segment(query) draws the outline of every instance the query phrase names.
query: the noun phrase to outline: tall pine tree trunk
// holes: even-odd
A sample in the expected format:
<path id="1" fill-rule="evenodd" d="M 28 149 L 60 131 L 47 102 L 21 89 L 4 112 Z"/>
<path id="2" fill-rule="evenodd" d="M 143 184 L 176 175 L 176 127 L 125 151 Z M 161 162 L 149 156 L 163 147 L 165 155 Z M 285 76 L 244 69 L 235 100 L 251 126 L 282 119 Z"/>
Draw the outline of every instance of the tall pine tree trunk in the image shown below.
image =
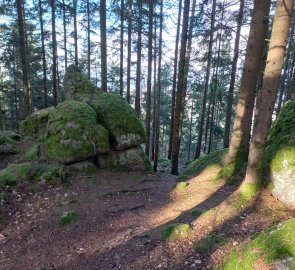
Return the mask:
<path id="1" fill-rule="evenodd" d="M 157 171 L 157 167 L 159 150 L 159 137 L 160 129 L 159 131 L 160 125 L 160 104 L 161 84 L 161 70 L 162 50 L 162 38 L 163 18 L 163 0 L 161 0 L 160 3 L 160 14 L 159 43 L 158 69 L 157 88 L 156 104 L 155 111 L 155 139 L 154 160 L 154 169 L 155 173 Z"/>
<path id="2" fill-rule="evenodd" d="M 28 70 L 27 53 L 25 35 L 25 25 L 24 18 L 23 13 L 24 15 L 23 6 L 23 1 L 21 0 L 17 0 L 18 25 L 19 31 L 20 52 L 21 56 L 22 74 L 23 81 L 24 101 L 24 118 L 30 115 L 31 111 L 30 101 L 31 91 L 30 87 Z"/>
<path id="3" fill-rule="evenodd" d="M 147 87 L 146 108 L 146 138 L 147 140 L 145 150 L 146 155 L 149 157 L 150 151 L 150 133 L 151 123 L 151 99 L 152 79 L 152 62 L 153 54 L 152 56 L 153 48 L 152 44 L 153 40 L 153 0 L 149 0 L 149 22 L 148 43 L 148 66 Z"/>
<path id="4" fill-rule="evenodd" d="M 178 56 L 179 40 L 180 24 L 181 18 L 182 4 L 182 0 L 179 1 L 178 12 L 177 29 L 176 34 L 176 38 L 174 56 L 174 65 L 173 78 L 172 91 L 171 110 L 170 130 L 169 145 L 168 155 L 168 159 L 172 160 L 171 159 L 172 148 L 173 132 L 174 121 L 175 105 L 176 85 L 177 81 L 176 82 L 177 76 L 177 72 Z"/>
<path id="5" fill-rule="evenodd" d="M 107 92 L 107 47 L 106 28 L 106 0 L 101 0 L 100 5 L 100 23 L 101 43 L 101 87 L 103 91 Z"/>
<path id="6" fill-rule="evenodd" d="M 254 11 L 250 26 L 250 31 L 247 44 L 245 62 L 241 82 L 239 99 L 236 108 L 236 112 L 231 139 L 227 161 L 228 163 L 238 161 L 245 158 L 248 155 L 253 109 L 256 92 L 256 88 L 257 80 L 259 75 L 260 67 L 265 40 L 264 41 L 265 33 L 265 29 L 268 24 L 268 18 L 270 6 L 270 0 L 254 0 Z"/>
<path id="7" fill-rule="evenodd" d="M 127 101 L 129 104 L 131 100 L 130 99 L 131 81 L 131 38 L 132 34 L 131 29 L 132 31 L 132 20 L 131 22 L 132 14 L 132 0 L 128 0 L 128 34 L 127 57 L 127 92 L 126 99 L 127 97 Z"/>
<path id="8" fill-rule="evenodd" d="M 53 105 L 56 106 L 58 102 L 57 97 L 57 50 L 56 37 L 55 18 L 55 0 L 51 0 L 52 21 L 52 56 L 53 54 L 52 62 L 53 60 L 52 67 L 52 71 L 53 95 Z"/>
<path id="9" fill-rule="evenodd" d="M 123 96 L 124 85 L 123 82 L 123 72 L 124 67 L 123 63 L 124 59 L 124 22 L 124 0 L 121 0 L 120 15 L 120 95 Z"/>
<path id="10" fill-rule="evenodd" d="M 178 174 L 178 167 L 179 153 L 181 137 L 181 128 L 182 120 L 181 122 L 182 117 L 184 102 L 183 98 L 185 90 L 185 76 L 186 54 L 188 34 L 188 16 L 183 16 L 182 32 L 181 39 L 181 44 L 179 62 L 178 78 L 176 98 L 175 112 L 174 127 L 173 132 L 172 155 L 171 154 L 172 159 L 171 174 Z M 184 9 L 183 14 L 189 14 L 190 0 L 184 0 Z"/>
<path id="11" fill-rule="evenodd" d="M 42 56 L 42 60 L 43 78 L 44 96 L 44 108 L 47 108 L 48 106 L 47 80 L 46 67 L 45 47 L 44 40 L 44 35 L 43 18 L 42 4 L 41 0 L 39 0 L 39 5 L 40 23 L 41 32 Z"/>
<path id="12" fill-rule="evenodd" d="M 73 10 L 74 26 L 74 39 L 75 55 L 75 65 L 78 66 L 78 45 L 77 28 L 77 0 L 73 0 Z"/>
<path id="13" fill-rule="evenodd" d="M 65 64 L 65 69 L 67 69 L 68 62 L 67 57 L 67 40 L 66 19 L 66 11 L 65 0 L 63 0 L 62 4 L 63 14 L 63 30 L 64 38 L 63 36 L 64 46 L 64 54 L 65 60 L 64 58 Z"/>
<path id="14" fill-rule="evenodd" d="M 88 80 L 90 80 L 91 74 L 90 76 L 91 70 L 91 62 L 90 58 L 91 52 L 91 41 L 90 37 L 91 33 L 90 24 L 90 0 L 87 0 L 87 70 Z"/>
<path id="15" fill-rule="evenodd" d="M 240 4 L 239 13 L 237 19 L 237 28 L 235 40 L 234 50 L 234 54 L 232 62 L 230 81 L 229 89 L 227 95 L 227 100 L 226 119 L 224 131 L 224 148 L 228 148 L 229 146 L 230 131 L 231 123 L 232 108 L 233 102 L 233 95 L 235 84 L 236 75 L 239 52 L 240 36 L 243 18 L 244 10 L 244 0 L 240 0 Z"/>
<path id="16" fill-rule="evenodd" d="M 257 108 L 258 112 L 255 118 L 254 123 L 252 139 L 251 139 L 246 176 L 241 187 L 242 194 L 246 197 L 250 197 L 256 194 L 262 183 L 262 178 L 263 158 L 268 132 L 271 124 L 272 116 L 280 80 L 286 46 L 293 9 L 293 0 L 278 0 L 277 3 L 269 47 L 264 75 L 262 88 L 258 96 Z"/>
<path id="17" fill-rule="evenodd" d="M 208 90 L 209 86 L 210 72 L 211 68 L 212 54 L 213 40 L 215 23 L 216 9 L 216 0 L 213 0 L 212 6 L 211 19 L 210 30 L 210 34 L 208 50 L 208 54 L 206 71 L 205 82 L 204 90 L 201 113 L 198 128 L 198 133 L 197 144 L 196 148 L 195 159 L 199 158 L 201 153 L 201 149 L 203 134 L 203 129 L 205 117 L 207 98 Z"/>

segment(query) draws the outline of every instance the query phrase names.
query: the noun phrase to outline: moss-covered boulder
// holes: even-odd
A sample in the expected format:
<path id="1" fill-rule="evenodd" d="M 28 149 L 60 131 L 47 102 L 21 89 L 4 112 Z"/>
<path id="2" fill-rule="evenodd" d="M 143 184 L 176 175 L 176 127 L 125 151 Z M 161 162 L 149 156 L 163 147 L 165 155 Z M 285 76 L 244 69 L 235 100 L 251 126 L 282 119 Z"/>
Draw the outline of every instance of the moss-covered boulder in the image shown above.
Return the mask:
<path id="1" fill-rule="evenodd" d="M 23 121 L 21 122 L 20 129 L 22 136 L 33 139 L 39 138 L 41 140 L 43 139 L 46 132 L 46 128 L 49 116 L 54 112 L 54 107 L 50 107 L 48 108 L 42 109 L 37 111 L 29 116 Z"/>
<path id="2" fill-rule="evenodd" d="M 30 163 L 21 163 L 19 164 L 11 164 L 7 166 L 4 170 L 0 171 L 0 184 L 14 186 L 23 181 L 27 180 L 32 174 L 34 170 L 34 166 Z"/>
<path id="3" fill-rule="evenodd" d="M 16 141 L 20 141 L 22 139 L 21 135 L 13 131 L 0 131 L 0 137 L 2 136 L 6 136 Z"/>
<path id="4" fill-rule="evenodd" d="M 17 142 L 11 137 L 7 135 L 3 134 L 1 135 L 0 133 L 0 155 L 7 155 L 16 154 L 20 152 Z"/>
<path id="5" fill-rule="evenodd" d="M 98 161 L 99 167 L 110 170 L 123 171 L 151 171 L 152 169 L 151 163 L 146 155 L 142 150 L 140 146 L 137 147 L 119 151 L 111 151 L 107 154 L 98 156 Z"/>
<path id="6" fill-rule="evenodd" d="M 99 98 L 94 101 L 90 104 L 94 109 L 98 116 L 98 122 L 100 123 L 109 131 L 111 143 L 115 150 L 120 150 L 130 148 L 141 144 L 145 142 L 145 131 L 141 122 L 136 112 L 122 97 L 115 94 L 109 93 L 102 93 Z"/>
<path id="7" fill-rule="evenodd" d="M 228 270 L 249 270 L 272 269 L 295 269 L 295 260 L 294 262 L 295 254 L 295 219 L 291 219 L 285 222 L 267 230 L 259 234 L 254 238 L 250 242 L 240 249 L 234 251 L 219 269 Z M 276 266 L 282 265 L 283 260 L 285 268 L 277 268 Z"/>
<path id="8" fill-rule="evenodd" d="M 69 65 L 67 69 L 65 74 L 64 81 L 64 86 L 65 96 L 66 100 L 73 100 L 80 101 L 85 103 L 89 103 L 93 100 L 97 98 L 101 92 L 94 84 L 92 84 L 80 70 L 77 66 L 73 65 Z"/>
<path id="9" fill-rule="evenodd" d="M 76 163 L 74 162 L 82 161 L 95 156 L 97 154 L 106 153 L 109 149 L 109 138 L 108 131 L 102 126 L 96 123 L 97 117 L 95 112 L 89 105 L 76 101 L 67 101 L 58 105 L 53 113 L 50 115 L 47 127 L 47 132 L 45 138 L 45 149 L 47 158 L 65 164 Z"/>
<path id="10" fill-rule="evenodd" d="M 270 185 L 273 195 L 286 204 L 292 207 L 295 207 L 295 101 L 288 101 L 282 108 L 274 124 L 273 125 L 269 134 L 266 151 L 266 161 L 269 168 L 271 183 Z"/>

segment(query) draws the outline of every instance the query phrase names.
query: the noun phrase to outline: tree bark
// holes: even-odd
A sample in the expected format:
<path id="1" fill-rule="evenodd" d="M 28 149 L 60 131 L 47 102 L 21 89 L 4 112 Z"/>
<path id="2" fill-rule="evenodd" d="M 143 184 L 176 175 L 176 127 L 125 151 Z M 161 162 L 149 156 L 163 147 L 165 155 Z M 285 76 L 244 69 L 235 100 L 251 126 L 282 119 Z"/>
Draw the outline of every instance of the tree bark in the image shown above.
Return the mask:
<path id="1" fill-rule="evenodd" d="M 65 63 L 65 71 L 67 68 L 68 63 L 67 56 L 67 40 L 66 19 L 66 9 L 65 0 L 63 0 L 62 4 L 63 12 L 63 32 L 64 38 L 63 36 L 64 45 Z"/>
<path id="2" fill-rule="evenodd" d="M 149 157 L 150 151 L 150 131 L 151 123 L 150 125 L 151 119 L 151 99 L 152 79 L 152 66 L 153 54 L 152 56 L 153 48 L 152 44 L 153 40 L 153 0 L 149 0 L 149 22 L 148 43 L 148 66 L 147 87 L 146 108 L 146 138 L 147 140 L 145 150 L 146 155 Z"/>
<path id="3" fill-rule="evenodd" d="M 174 123 L 175 103 L 176 86 L 177 72 L 178 54 L 179 44 L 179 40 L 180 24 L 181 18 L 182 4 L 182 0 L 179 0 L 178 13 L 177 27 L 176 36 L 175 48 L 174 55 L 174 65 L 173 78 L 172 91 L 171 110 L 170 130 L 169 145 L 168 155 L 168 159 L 172 160 L 171 159 L 172 148 L 173 132 Z"/>
<path id="4" fill-rule="evenodd" d="M 40 21 L 41 35 L 42 53 L 42 60 L 43 78 L 44 96 L 44 108 L 47 108 L 48 106 L 47 80 L 46 67 L 45 47 L 44 40 L 44 35 L 43 18 L 42 4 L 41 0 L 39 0 L 39 7 Z"/>
<path id="5" fill-rule="evenodd" d="M 106 28 L 106 0 L 101 0 L 100 5 L 100 23 L 101 43 L 101 87 L 103 91 L 107 92 L 107 47 Z"/>
<path id="6" fill-rule="evenodd" d="M 56 37 L 55 18 L 55 0 L 51 0 L 52 21 L 52 55 L 53 55 L 52 71 L 53 95 L 53 105 L 56 106 L 57 106 L 58 101 L 57 98 L 57 65 L 57 50 Z"/>
<path id="7" fill-rule="evenodd" d="M 256 87 L 258 76 L 259 76 L 260 66 L 264 46 L 265 28 L 268 24 L 268 18 L 270 6 L 270 0 L 254 0 L 254 11 L 250 26 L 250 31 L 247 44 L 244 68 L 241 81 L 239 99 L 236 108 L 236 112 L 228 155 L 227 156 L 227 162 L 229 163 L 235 161 L 239 155 L 247 157 L 248 153 L 252 121 L 253 108 L 256 92 Z"/>
<path id="8" fill-rule="evenodd" d="M 188 33 L 188 16 L 183 16 L 183 22 L 182 29 L 181 42 L 179 62 L 178 66 L 179 66 L 178 76 L 177 91 L 175 110 L 175 114 L 173 134 L 172 151 L 172 156 L 171 154 L 172 159 L 171 174 L 178 174 L 178 166 L 179 154 L 181 135 L 181 122 L 184 103 L 183 105 L 183 98 L 185 90 L 185 72 L 186 56 Z M 184 7 L 183 14 L 189 14 L 190 0 L 184 0 Z"/>
<path id="9" fill-rule="evenodd" d="M 30 115 L 32 109 L 31 108 L 31 104 L 30 100 L 31 92 L 29 80 L 28 68 L 26 48 L 25 31 L 25 25 L 24 18 L 23 1 L 21 0 L 17 0 L 18 25 L 19 31 L 20 52 L 21 56 L 22 72 L 23 81 L 24 101 L 24 118 L 25 118 Z"/>
<path id="10" fill-rule="evenodd" d="M 160 110 L 160 104 L 161 84 L 161 70 L 162 50 L 162 38 L 163 18 L 163 0 L 161 0 L 160 3 L 160 23 L 159 30 L 160 28 L 159 39 L 159 49 L 158 64 L 158 68 L 157 89 L 156 105 L 155 112 L 155 148 L 154 153 L 154 168 L 153 168 L 156 173 L 157 169 L 158 160 L 159 148 L 159 134 Z"/>
<path id="11" fill-rule="evenodd" d="M 89 0 L 87 0 L 87 70 L 88 80 L 90 80 L 91 74 L 90 76 L 91 70 L 91 62 L 90 58 L 91 52 L 91 40 L 90 17 L 90 4 Z"/>
<path id="12" fill-rule="evenodd" d="M 246 176 L 242 184 L 241 189 L 242 193 L 247 197 L 254 196 L 261 186 L 262 182 L 262 169 L 263 157 L 268 133 L 271 123 L 272 116 L 280 80 L 286 47 L 293 9 L 293 0 L 278 0 L 276 8 L 269 48 L 264 75 L 262 88 L 258 96 L 257 108 L 258 112 L 255 118 L 252 139 L 251 139 Z"/>
<path id="13" fill-rule="evenodd" d="M 206 107 L 209 82 L 211 65 L 212 55 L 213 40 L 215 23 L 216 4 L 216 0 L 213 0 L 212 7 L 211 19 L 210 32 L 209 44 L 208 51 L 208 57 L 206 70 L 205 83 L 203 99 L 202 103 L 202 107 L 198 128 L 198 135 L 196 151 L 195 155 L 195 159 L 200 158 L 202 140 L 203 134 L 203 130 L 205 115 Z"/>
<path id="14" fill-rule="evenodd" d="M 74 27 L 74 39 L 75 55 L 75 65 L 78 66 L 78 45 L 77 28 L 77 0 L 73 0 L 73 11 Z"/>
<path id="15" fill-rule="evenodd" d="M 130 97 L 131 79 L 131 40 L 132 20 L 131 22 L 132 14 L 132 0 L 128 0 L 128 33 L 127 58 L 127 95 L 126 93 L 127 102 L 130 103 Z"/>
<path id="16" fill-rule="evenodd" d="M 231 123 L 232 108 L 233 102 L 233 95 L 235 83 L 237 67 L 239 52 L 240 36 L 243 18 L 244 10 L 244 0 L 240 0 L 240 4 L 239 13 L 237 19 L 237 28 L 235 40 L 234 50 L 234 54 L 232 62 L 230 81 L 229 89 L 227 95 L 227 101 L 226 118 L 224 132 L 224 148 L 228 148 L 229 146 L 230 131 Z"/>
<path id="17" fill-rule="evenodd" d="M 124 0 L 121 0 L 120 20 L 120 95 L 123 96 L 124 88 L 123 80 L 124 66 L 123 62 L 124 60 L 124 23 Z"/>

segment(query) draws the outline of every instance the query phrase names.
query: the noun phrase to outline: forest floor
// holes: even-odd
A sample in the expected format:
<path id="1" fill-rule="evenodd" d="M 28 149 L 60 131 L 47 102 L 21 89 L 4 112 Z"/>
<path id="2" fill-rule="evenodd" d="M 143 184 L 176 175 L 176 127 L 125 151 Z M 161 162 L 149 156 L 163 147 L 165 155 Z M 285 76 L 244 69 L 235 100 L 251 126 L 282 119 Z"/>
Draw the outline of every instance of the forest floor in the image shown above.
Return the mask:
<path id="1" fill-rule="evenodd" d="M 187 180 L 188 185 L 181 189 L 176 188 L 177 178 L 164 171 L 157 173 L 119 173 L 103 171 L 88 175 L 79 173 L 63 184 L 47 185 L 39 183 L 27 182 L 15 189 L 8 189 L 10 196 L 9 200 L 1 205 L 0 240 L 0 269 L 103 269 L 212 269 L 225 258 L 230 252 L 249 240 L 254 234 L 270 226 L 295 216 L 295 212 L 288 210 L 271 196 L 267 191 L 263 191 L 256 199 L 247 204 L 238 199 L 236 190 L 238 186 L 231 186 L 221 181 L 213 186 L 211 178 L 218 172 L 219 167 L 210 167 L 197 176 Z M 187 223 L 193 228 L 187 239 L 172 241 L 163 238 L 163 230 L 174 223 Z M 0 167 L 9 161 L 1 160 Z"/>

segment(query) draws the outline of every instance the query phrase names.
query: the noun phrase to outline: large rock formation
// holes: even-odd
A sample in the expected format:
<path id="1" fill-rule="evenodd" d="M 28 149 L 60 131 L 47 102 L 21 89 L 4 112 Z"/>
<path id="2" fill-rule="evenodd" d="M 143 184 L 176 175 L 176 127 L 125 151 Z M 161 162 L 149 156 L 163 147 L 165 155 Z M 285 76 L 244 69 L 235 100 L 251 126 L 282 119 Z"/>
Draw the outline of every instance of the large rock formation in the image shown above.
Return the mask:
<path id="1" fill-rule="evenodd" d="M 276 120 L 271 129 L 268 139 L 266 154 L 266 158 L 269 166 L 272 194 L 280 200 L 291 207 L 295 207 L 295 101 L 288 101 L 282 108 Z"/>
<path id="2" fill-rule="evenodd" d="M 97 154 L 105 153 L 110 150 L 108 132 L 105 128 L 98 124 L 96 120 L 97 118 L 95 111 L 89 106 L 81 102 L 75 101 L 66 101 L 66 102 L 59 104 L 49 118 L 46 135 L 45 142 L 46 156 L 51 160 L 58 161 L 62 163 L 67 164 L 85 160 L 86 159 L 93 157 Z"/>

